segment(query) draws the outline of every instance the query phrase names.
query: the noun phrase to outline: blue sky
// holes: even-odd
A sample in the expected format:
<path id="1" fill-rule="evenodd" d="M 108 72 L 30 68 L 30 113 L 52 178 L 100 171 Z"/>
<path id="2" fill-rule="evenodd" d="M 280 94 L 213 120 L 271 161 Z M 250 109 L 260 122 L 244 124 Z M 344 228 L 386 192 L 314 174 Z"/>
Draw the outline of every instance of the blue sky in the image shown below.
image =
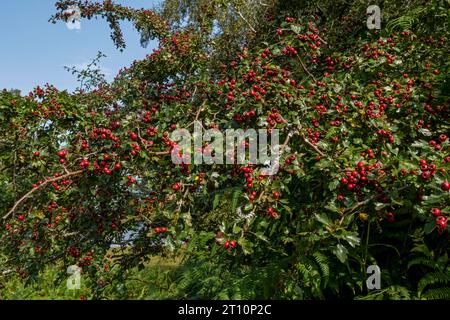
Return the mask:
<path id="1" fill-rule="evenodd" d="M 70 30 L 63 21 L 56 24 L 49 23 L 48 20 L 55 11 L 54 0 L 0 0 L 0 88 L 20 89 L 24 95 L 37 85 L 48 83 L 55 85 L 60 90 L 73 90 L 77 85 L 75 77 L 65 70 L 63 66 L 83 66 L 94 58 L 99 50 L 108 56 L 102 60 L 100 66 L 106 71 L 109 81 L 123 67 L 130 65 L 133 60 L 142 58 L 156 47 L 156 42 L 151 42 L 147 48 L 141 48 L 139 40 L 139 35 L 133 28 L 131 23 L 122 22 L 122 29 L 126 40 L 127 48 L 122 52 L 116 49 L 110 37 L 110 32 L 107 22 L 101 19 L 81 20 L 81 30 Z M 116 0 L 113 2 L 137 8 L 152 8 L 160 2 L 159 0 Z"/>

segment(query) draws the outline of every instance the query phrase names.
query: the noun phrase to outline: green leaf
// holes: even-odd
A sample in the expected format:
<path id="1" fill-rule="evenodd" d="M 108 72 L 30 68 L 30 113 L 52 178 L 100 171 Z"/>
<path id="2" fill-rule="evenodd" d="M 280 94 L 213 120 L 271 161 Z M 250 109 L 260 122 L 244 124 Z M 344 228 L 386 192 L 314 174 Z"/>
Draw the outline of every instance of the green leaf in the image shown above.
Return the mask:
<path id="1" fill-rule="evenodd" d="M 238 202 L 240 194 L 241 194 L 241 190 L 236 189 L 233 193 L 231 205 L 231 210 L 233 213 L 236 212 Z"/>
<path id="2" fill-rule="evenodd" d="M 234 234 L 240 233 L 242 230 L 242 228 L 236 225 L 234 225 L 233 228 L 233 230 L 232 230 Z"/>
<path id="3" fill-rule="evenodd" d="M 255 235 L 260 239 L 266 242 L 268 242 L 268 240 L 266 236 L 264 236 L 262 232 L 256 232 Z"/>
<path id="4" fill-rule="evenodd" d="M 334 191 L 337 187 L 339 184 L 339 180 L 335 179 L 331 181 L 328 185 L 328 187 L 330 191 Z"/>
<path id="5" fill-rule="evenodd" d="M 389 205 L 385 203 L 383 203 L 377 202 L 379 203 L 375 203 L 375 210 L 377 211 L 381 210 Z"/>
<path id="6" fill-rule="evenodd" d="M 295 32 L 296 34 L 300 34 L 302 32 L 302 28 L 300 26 L 293 24 L 291 26 L 291 30 Z"/>
<path id="7" fill-rule="evenodd" d="M 239 238 L 237 242 L 242 247 L 244 254 L 248 255 L 253 253 L 253 244 L 249 241 L 244 238 Z"/>
<path id="8" fill-rule="evenodd" d="M 430 221 L 426 223 L 425 223 L 424 227 L 424 231 L 426 234 L 430 234 L 434 229 L 435 227 L 435 223 L 434 221 Z"/>
<path id="9" fill-rule="evenodd" d="M 346 227 L 347 226 L 352 222 L 354 221 L 354 215 L 352 214 L 347 214 L 346 216 L 345 214 L 343 221 L 342 226 Z"/>
<path id="10" fill-rule="evenodd" d="M 220 195 L 218 194 L 216 194 L 213 201 L 213 209 L 214 211 L 217 207 L 219 203 L 220 199 Z"/>
<path id="11" fill-rule="evenodd" d="M 323 224 L 327 226 L 331 226 L 332 224 L 331 220 L 330 220 L 326 214 L 315 214 L 316 219 Z"/>
<path id="12" fill-rule="evenodd" d="M 360 244 L 361 239 L 355 235 L 357 234 L 355 233 L 353 234 L 349 234 L 344 236 L 344 239 L 353 247 L 354 247 Z"/>
<path id="13" fill-rule="evenodd" d="M 334 250 L 333 251 L 333 252 L 341 262 L 341 263 L 345 263 L 347 260 L 348 251 L 343 245 L 339 244 L 338 244 Z"/>

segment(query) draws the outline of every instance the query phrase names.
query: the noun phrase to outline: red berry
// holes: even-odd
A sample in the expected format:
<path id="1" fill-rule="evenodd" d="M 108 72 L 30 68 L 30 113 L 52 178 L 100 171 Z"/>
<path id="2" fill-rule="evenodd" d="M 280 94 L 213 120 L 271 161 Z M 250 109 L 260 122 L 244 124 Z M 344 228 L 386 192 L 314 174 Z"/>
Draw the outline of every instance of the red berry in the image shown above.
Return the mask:
<path id="1" fill-rule="evenodd" d="M 159 227 L 157 227 L 154 229 L 157 234 L 161 233 L 161 228 Z"/>
<path id="2" fill-rule="evenodd" d="M 441 184 L 441 188 L 443 191 L 447 191 L 450 190 L 450 183 L 447 181 L 446 181 Z"/>
<path id="3" fill-rule="evenodd" d="M 228 242 L 229 241 L 225 242 L 223 246 L 224 246 L 225 249 L 228 249 L 230 247 L 230 243 Z"/>
<path id="4" fill-rule="evenodd" d="M 395 220 L 395 214 L 391 212 L 388 212 L 386 215 L 388 221 L 390 222 L 394 222 Z"/>
<path id="5" fill-rule="evenodd" d="M 17 218 L 17 220 L 22 221 L 26 220 L 24 219 L 26 218 L 22 215 L 19 215 Z"/>
<path id="6" fill-rule="evenodd" d="M 162 233 L 166 233 L 167 232 L 167 228 L 166 227 L 162 227 L 161 230 Z"/>
<path id="7" fill-rule="evenodd" d="M 231 247 L 234 248 L 236 247 L 236 241 L 235 240 L 231 240 L 230 243 Z"/>
<path id="8" fill-rule="evenodd" d="M 441 212 L 439 208 L 432 208 L 431 211 L 432 215 L 438 217 L 440 216 Z"/>
<path id="9" fill-rule="evenodd" d="M 36 151 L 35 153 L 34 151 L 34 156 L 37 157 L 41 156 L 40 155 L 40 152 Z"/>
<path id="10" fill-rule="evenodd" d="M 114 167 L 116 170 L 120 170 L 121 168 L 121 163 L 116 163 L 114 166 Z"/>
<path id="11" fill-rule="evenodd" d="M 279 199 L 280 193 L 276 191 L 273 193 L 273 196 L 276 201 L 277 200 Z"/>
<path id="12" fill-rule="evenodd" d="M 176 183 L 172 185 L 172 189 L 175 191 L 181 190 L 180 189 L 181 186 L 180 183 Z"/>
<path id="13" fill-rule="evenodd" d="M 436 227 L 437 227 L 439 232 L 442 233 L 447 226 L 447 222 L 448 222 L 447 218 L 443 216 L 440 216 L 436 218 Z"/>
<path id="14" fill-rule="evenodd" d="M 422 179 L 427 180 L 430 178 L 430 173 L 428 172 L 422 172 L 421 175 Z"/>
<path id="15" fill-rule="evenodd" d="M 134 141 L 136 141 L 138 137 L 139 136 L 135 133 L 133 131 L 130 135 L 130 138 Z"/>

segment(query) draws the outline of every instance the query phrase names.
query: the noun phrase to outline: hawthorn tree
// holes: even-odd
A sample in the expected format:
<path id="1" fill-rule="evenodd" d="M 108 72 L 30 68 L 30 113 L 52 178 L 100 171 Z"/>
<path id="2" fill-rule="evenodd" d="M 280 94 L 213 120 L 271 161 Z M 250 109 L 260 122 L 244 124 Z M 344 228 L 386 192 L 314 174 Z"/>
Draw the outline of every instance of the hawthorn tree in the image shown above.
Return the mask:
<path id="1" fill-rule="evenodd" d="M 422 30 L 417 34 L 407 25 L 393 21 L 389 30 L 369 31 L 360 26 L 344 47 L 334 38 L 344 31 L 330 31 L 330 21 L 310 12 L 285 15 L 292 7 L 272 11 L 276 16 L 250 26 L 257 32 L 264 29 L 264 36 L 229 46 L 238 50 L 218 53 L 210 28 L 203 28 L 203 22 L 213 26 L 214 13 L 190 25 L 169 24 L 158 11 L 127 8 L 110 2 L 57 1 L 54 22 L 68 18 L 64 11 L 71 5 L 79 5 L 83 18 L 105 17 L 113 30 L 112 37 L 119 49 L 125 47 L 118 21 L 130 20 L 145 39 L 159 39 L 159 47 L 145 58 L 122 70 L 110 85 L 103 83 L 93 90 L 70 94 L 49 85 L 37 88 L 24 97 L 5 92 L 0 95 L 1 142 L 0 174 L 2 221 L 0 236 L 4 270 L 32 280 L 46 265 L 58 263 L 64 273 L 69 265 L 81 266 L 85 275 L 93 280 L 94 297 L 104 296 L 126 277 L 126 270 L 144 265 L 151 255 L 183 254 L 186 258 L 179 275 L 179 296 L 195 298 L 314 298 L 347 297 L 386 298 L 449 298 L 450 268 L 448 261 L 449 163 L 448 29 L 438 24 L 439 36 Z M 197 119 L 206 128 L 225 130 L 230 128 L 280 130 L 282 146 L 280 171 L 274 176 L 263 176 L 259 165 L 215 165 L 173 164 L 170 153 L 177 144 L 170 135 L 177 128 L 192 130 Z M 368 294 L 365 283 L 367 266 L 376 264 L 382 269 L 383 289 Z M 249 21 L 239 9 L 228 13 L 249 29 Z M 435 12 L 434 3 L 409 8 L 422 12 Z M 365 8 L 360 4 L 359 16 L 361 26 L 365 23 Z M 121 244 L 120 249 L 111 249 L 112 244 Z"/>

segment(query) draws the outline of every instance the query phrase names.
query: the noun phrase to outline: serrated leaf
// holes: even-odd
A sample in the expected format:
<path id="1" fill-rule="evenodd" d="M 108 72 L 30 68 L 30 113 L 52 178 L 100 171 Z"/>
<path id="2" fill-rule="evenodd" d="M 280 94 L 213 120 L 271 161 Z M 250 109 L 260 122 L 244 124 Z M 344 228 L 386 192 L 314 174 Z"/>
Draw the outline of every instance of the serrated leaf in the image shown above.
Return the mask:
<path id="1" fill-rule="evenodd" d="M 291 26 L 291 30 L 295 32 L 296 34 L 300 34 L 302 30 L 300 26 L 292 24 Z"/>
<path id="2" fill-rule="evenodd" d="M 253 244 L 249 241 L 244 238 L 239 238 L 237 242 L 242 247 L 244 254 L 248 255 L 253 253 Z"/>
<path id="3" fill-rule="evenodd" d="M 240 232 L 241 232 L 242 228 L 236 225 L 234 225 L 232 230 L 234 234 L 236 234 Z"/>
<path id="4" fill-rule="evenodd" d="M 336 179 L 334 180 L 332 180 L 328 185 L 328 187 L 330 191 L 334 191 L 337 187 L 339 185 L 339 181 Z"/>

